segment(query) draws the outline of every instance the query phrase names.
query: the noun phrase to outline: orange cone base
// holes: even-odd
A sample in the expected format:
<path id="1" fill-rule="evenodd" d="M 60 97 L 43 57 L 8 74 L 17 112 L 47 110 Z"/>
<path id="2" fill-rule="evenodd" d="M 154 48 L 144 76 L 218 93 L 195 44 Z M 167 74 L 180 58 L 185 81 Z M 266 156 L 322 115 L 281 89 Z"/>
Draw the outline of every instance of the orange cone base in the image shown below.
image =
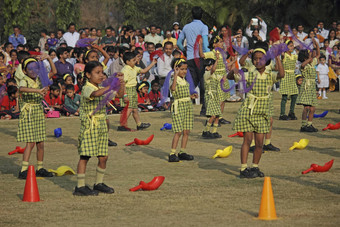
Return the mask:
<path id="1" fill-rule="evenodd" d="M 265 177 L 264 182 L 262 193 L 261 202 L 259 213 L 257 219 L 262 220 L 276 220 L 278 219 L 276 213 L 274 200 L 272 188 L 271 181 L 270 177 Z"/>
<path id="2" fill-rule="evenodd" d="M 30 165 L 28 169 L 28 172 L 26 180 L 24 193 L 22 202 L 23 201 L 26 202 L 39 202 L 40 200 L 40 198 L 37 184 L 35 172 L 34 167 L 33 165 Z"/>

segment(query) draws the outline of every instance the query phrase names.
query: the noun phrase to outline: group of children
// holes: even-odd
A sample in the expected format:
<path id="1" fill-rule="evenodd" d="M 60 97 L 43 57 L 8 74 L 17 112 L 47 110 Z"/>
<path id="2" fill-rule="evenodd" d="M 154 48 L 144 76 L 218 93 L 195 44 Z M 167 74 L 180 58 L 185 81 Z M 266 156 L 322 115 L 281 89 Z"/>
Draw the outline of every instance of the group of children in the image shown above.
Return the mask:
<path id="1" fill-rule="evenodd" d="M 6 118 L 19 118 L 19 125 L 17 137 L 18 142 L 26 142 L 19 178 L 26 179 L 31 150 L 37 145 L 37 168 L 36 175 L 42 177 L 54 176 L 43 167 L 44 143 L 46 136 L 45 111 L 59 111 L 67 116 L 72 115 L 79 116 L 81 124 L 78 142 L 78 152 L 80 156 L 77 169 L 77 185 L 73 194 L 81 196 L 96 195 L 100 192 L 110 194 L 114 192 L 113 188 L 106 185 L 103 180 L 108 158 L 108 146 L 113 143 L 108 138 L 109 125 L 106 107 L 96 110 L 111 86 L 101 87 L 102 82 L 110 76 L 116 76 L 120 82 L 119 90 L 115 92 L 115 98 L 110 102 L 127 108 L 126 113 L 127 118 L 132 114 L 138 131 L 150 127 L 151 123 L 143 123 L 140 118 L 139 111 L 167 110 L 171 103 L 172 129 L 174 134 L 168 159 L 169 162 L 190 161 L 195 157 L 187 152 L 187 145 L 190 131 L 194 128 L 193 101 L 199 95 L 192 91 L 188 71 L 188 64 L 184 58 L 174 58 L 171 63 L 172 72 L 168 77 L 171 100 L 170 104 L 161 102 L 160 85 L 157 80 L 151 81 L 151 92 L 149 82 L 143 80 L 138 83 L 138 74 L 146 74 L 158 62 L 155 57 L 146 68 L 137 67 L 138 57 L 135 52 L 126 51 L 120 55 L 124 64 L 117 75 L 105 75 L 109 58 L 108 54 L 98 46 L 92 45 L 80 58 L 82 59 L 76 85 L 73 75 L 65 73 L 61 78 L 55 77 L 55 68 L 51 57 L 45 57 L 51 67 L 48 77 L 55 80 L 52 85 L 43 87 L 41 79 L 29 68 L 39 60 L 46 60 L 41 57 L 18 54 L 19 66 L 14 79 L 0 78 L 0 85 L 6 85 L 7 95 L 3 98 L 0 115 Z M 223 137 L 216 131 L 220 124 L 231 123 L 222 118 L 226 100 L 230 97 L 229 93 L 224 91 L 230 88 L 229 80 L 239 81 L 245 79 L 250 90 L 246 95 L 233 124 L 233 130 L 244 133 L 243 142 L 241 149 L 241 161 L 240 178 L 264 177 L 264 173 L 258 167 L 264 147 L 276 151 L 279 149 L 270 144 L 273 120 L 273 96 L 271 91 L 274 84 L 280 81 L 280 92 L 282 96 L 280 120 L 296 120 L 295 103 L 303 105 L 302 124 L 300 131 L 305 132 L 317 132 L 312 124 L 317 98 L 316 85 L 322 90 L 326 86 L 324 79 L 327 73 L 324 56 L 320 56 L 320 49 L 317 42 L 313 39 L 314 51 L 300 50 L 297 56 L 292 40 L 285 41 L 289 51 L 263 62 L 269 48 L 268 44 L 263 42 L 256 43 L 254 48 L 238 58 L 225 52 L 223 37 L 217 35 L 210 40 L 211 51 L 204 53 L 200 42 L 199 54 L 204 60 L 205 74 L 204 74 L 206 109 L 207 121 L 202 133 L 203 139 L 215 139 Z M 86 165 L 92 156 L 99 158 L 96 170 L 96 182 L 92 189 L 85 184 Z M 292 100 L 289 114 L 285 116 L 285 106 L 288 99 Z M 251 167 L 247 164 L 248 154 L 252 150 L 254 154 Z M 297 61 L 301 63 L 300 67 L 301 75 L 296 76 L 295 70 Z M 125 125 L 119 125 L 118 131 L 132 131 Z M 104 60 L 100 64 L 98 51 L 102 53 Z M 177 153 L 178 142 L 182 136 L 180 149 Z M 40 104 L 45 100 L 45 108 Z M 321 90 L 322 94 L 326 98 L 325 92 Z M 244 76 L 239 70 L 243 70 Z"/>

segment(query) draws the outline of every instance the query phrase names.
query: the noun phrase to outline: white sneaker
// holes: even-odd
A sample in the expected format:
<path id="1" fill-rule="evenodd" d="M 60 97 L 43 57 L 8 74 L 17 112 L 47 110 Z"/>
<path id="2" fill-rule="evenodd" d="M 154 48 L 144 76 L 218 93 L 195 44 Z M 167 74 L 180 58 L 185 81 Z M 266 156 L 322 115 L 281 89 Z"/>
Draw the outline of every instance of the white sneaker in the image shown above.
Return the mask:
<path id="1" fill-rule="evenodd" d="M 328 99 L 329 98 L 325 96 L 321 97 L 324 99 Z"/>

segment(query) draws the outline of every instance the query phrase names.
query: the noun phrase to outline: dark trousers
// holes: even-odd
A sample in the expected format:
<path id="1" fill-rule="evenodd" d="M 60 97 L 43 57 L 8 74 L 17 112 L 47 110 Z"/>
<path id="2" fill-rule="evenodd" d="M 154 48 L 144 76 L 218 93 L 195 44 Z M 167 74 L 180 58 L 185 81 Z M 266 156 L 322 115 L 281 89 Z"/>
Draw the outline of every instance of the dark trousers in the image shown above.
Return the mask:
<path id="1" fill-rule="evenodd" d="M 205 112 L 205 104 L 204 95 L 205 91 L 204 86 L 204 78 L 203 78 L 205 70 L 204 66 L 204 62 L 202 58 L 200 58 L 199 61 L 199 67 L 197 67 L 197 66 L 194 59 L 193 59 L 187 61 L 188 65 L 188 68 L 191 74 L 195 87 L 199 86 L 200 92 L 200 101 L 202 105 L 202 107 L 201 112 Z"/>

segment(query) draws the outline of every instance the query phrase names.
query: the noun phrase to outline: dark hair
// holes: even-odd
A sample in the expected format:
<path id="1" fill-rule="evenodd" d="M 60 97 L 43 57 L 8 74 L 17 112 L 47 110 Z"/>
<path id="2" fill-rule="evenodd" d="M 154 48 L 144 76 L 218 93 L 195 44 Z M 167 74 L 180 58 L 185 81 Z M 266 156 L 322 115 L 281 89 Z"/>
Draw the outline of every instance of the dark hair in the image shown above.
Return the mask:
<path id="1" fill-rule="evenodd" d="M 70 84 L 66 85 L 66 90 L 73 90 L 74 91 L 75 90 L 74 85 Z"/>
<path id="2" fill-rule="evenodd" d="M 42 51 L 40 50 L 42 49 L 38 46 L 34 47 L 34 49 L 38 49 L 39 51 L 38 52 Z"/>
<path id="3" fill-rule="evenodd" d="M 137 36 L 143 38 L 144 40 L 145 36 L 141 33 Z"/>
<path id="4" fill-rule="evenodd" d="M 59 31 L 63 33 L 64 35 L 65 31 L 62 29 L 58 29 L 57 32 L 59 32 Z"/>
<path id="5" fill-rule="evenodd" d="M 308 38 L 310 38 L 310 33 L 313 32 L 316 37 L 315 31 L 314 33 L 314 29 L 310 29 L 308 32 L 308 36 L 307 34 Z"/>
<path id="6" fill-rule="evenodd" d="M 7 91 L 8 97 L 10 97 L 18 91 L 18 90 L 17 86 L 11 86 L 13 85 L 7 87 Z"/>
<path id="7" fill-rule="evenodd" d="M 260 48 L 265 50 L 267 53 L 268 49 L 268 44 L 265 42 L 260 41 L 256 43 L 254 47 L 254 49 Z M 255 53 L 254 51 L 251 57 L 251 60 L 253 64 L 254 58 L 254 56 L 257 51 Z M 268 66 L 270 64 L 271 60 L 269 59 L 266 63 L 265 65 Z"/>
<path id="8" fill-rule="evenodd" d="M 135 49 L 135 53 L 139 54 L 139 51 L 143 51 L 143 48 L 139 47 L 136 47 Z"/>
<path id="9" fill-rule="evenodd" d="M 111 52 L 116 53 L 118 49 L 116 48 L 118 47 L 109 46 L 106 48 L 106 52 Z"/>
<path id="10" fill-rule="evenodd" d="M 83 60 L 85 63 L 87 59 L 88 61 L 88 56 L 92 53 L 97 51 L 93 49 L 87 52 L 88 51 L 86 51 L 83 56 Z"/>
<path id="11" fill-rule="evenodd" d="M 12 53 L 14 53 L 18 54 L 17 50 L 15 49 L 13 49 L 11 50 L 9 55 L 11 56 Z"/>
<path id="12" fill-rule="evenodd" d="M 6 83 L 7 85 L 12 82 L 12 83 L 17 84 L 16 80 L 14 78 L 10 78 L 8 79 L 7 79 Z"/>
<path id="13" fill-rule="evenodd" d="M 164 43 L 164 48 L 166 45 L 170 45 L 173 46 L 173 43 L 169 41 L 168 41 Z"/>
<path id="14" fill-rule="evenodd" d="M 177 54 L 180 54 L 181 56 L 181 52 L 177 50 L 174 50 L 172 53 L 173 56 Z"/>
<path id="15" fill-rule="evenodd" d="M 323 59 L 321 58 L 326 59 L 326 56 L 322 54 L 321 54 L 319 58 L 319 59 Z"/>
<path id="16" fill-rule="evenodd" d="M 335 29 L 332 28 L 331 30 L 330 28 L 327 39 L 330 40 L 330 34 L 333 30 L 335 32 L 335 36 L 334 39 L 337 39 L 336 34 L 336 33 Z"/>
<path id="17" fill-rule="evenodd" d="M 48 54 L 50 55 L 51 53 L 55 52 L 57 54 L 56 50 L 52 49 L 50 49 Z"/>
<path id="18" fill-rule="evenodd" d="M 18 54 L 18 56 L 17 57 L 19 62 L 22 63 L 22 60 L 29 57 L 30 56 L 29 52 L 25 51 L 21 50 L 23 51 L 19 51 Z"/>
<path id="19" fill-rule="evenodd" d="M 4 55 L 1 51 L 0 53 L 0 57 L 6 58 L 5 57 Z"/>
<path id="20" fill-rule="evenodd" d="M 216 37 L 220 37 L 220 39 L 224 38 L 222 36 L 222 34 L 220 35 L 215 35 L 210 39 L 209 46 L 210 49 L 213 49 L 213 44 L 217 42 L 215 42 Z"/>
<path id="21" fill-rule="evenodd" d="M 294 42 L 291 40 L 287 43 L 286 42 L 287 46 L 291 44 L 292 43 Z"/>
<path id="22" fill-rule="evenodd" d="M 125 52 L 123 56 L 123 60 L 126 65 L 127 61 L 129 61 L 134 58 L 135 58 L 136 55 L 132 52 Z"/>
<path id="23" fill-rule="evenodd" d="M 89 73 L 90 74 L 94 68 L 95 68 L 99 66 L 103 67 L 101 63 L 97 61 L 90 61 L 86 63 L 84 71 L 85 75 L 87 74 L 85 73 Z"/>
<path id="24" fill-rule="evenodd" d="M 151 45 L 155 46 L 156 45 L 152 42 L 147 42 L 146 45 L 147 47 Z"/>
<path id="25" fill-rule="evenodd" d="M 210 66 L 214 64 L 215 64 L 215 60 L 211 58 L 206 58 L 208 59 L 204 59 L 204 64 L 205 68 L 206 66 Z"/>
<path id="26" fill-rule="evenodd" d="M 158 79 L 154 79 L 153 81 L 152 79 L 151 86 L 152 86 L 156 83 L 160 84 L 159 83 L 159 80 Z"/>
<path id="27" fill-rule="evenodd" d="M 43 29 L 42 28 L 41 33 L 47 34 L 47 30 L 45 29 Z"/>
<path id="28" fill-rule="evenodd" d="M 119 50 L 119 56 L 123 55 L 128 49 L 129 48 L 123 47 L 119 47 L 118 52 Z"/>
<path id="29" fill-rule="evenodd" d="M 162 44 L 161 43 L 157 43 L 155 46 L 156 50 L 157 49 L 162 47 Z"/>
<path id="30" fill-rule="evenodd" d="M 60 88 L 58 84 L 55 83 L 51 85 L 50 88 L 51 91 L 60 90 Z"/>
<path id="31" fill-rule="evenodd" d="M 192 8 L 192 15 L 193 19 L 201 20 L 202 19 L 203 11 L 201 7 L 197 6 L 196 6 Z"/>
<path id="32" fill-rule="evenodd" d="M 298 61 L 302 62 L 301 63 L 305 61 L 305 60 L 309 58 L 309 55 L 308 50 L 300 50 L 298 56 Z"/>
<path id="33" fill-rule="evenodd" d="M 4 45 L 4 49 L 5 49 L 10 45 L 14 45 L 10 42 L 6 42 Z"/>
<path id="34" fill-rule="evenodd" d="M 18 44 L 20 45 L 17 45 L 17 48 L 22 47 L 22 48 L 26 47 L 22 44 Z"/>
<path id="35" fill-rule="evenodd" d="M 105 28 L 105 30 L 109 30 L 113 31 L 115 29 L 111 26 L 109 26 Z"/>
<path id="36" fill-rule="evenodd" d="M 71 26 L 75 26 L 75 23 L 71 22 L 68 26 L 67 28 L 68 30 Z"/>
<path id="37" fill-rule="evenodd" d="M 17 28 L 19 29 L 21 28 L 17 25 L 15 25 L 14 24 L 13 29 Z"/>
<path id="38" fill-rule="evenodd" d="M 63 47 L 59 47 L 56 52 L 58 58 L 60 58 L 60 54 L 61 55 L 66 51 L 67 53 L 67 48 Z"/>
<path id="39" fill-rule="evenodd" d="M 181 60 L 181 58 L 176 58 L 172 60 L 171 64 L 171 68 L 174 69 L 175 65 L 175 63 L 179 60 Z M 183 59 L 184 61 L 178 64 L 177 67 L 181 67 L 183 65 L 188 63 Z"/>
<path id="40" fill-rule="evenodd" d="M 150 27 L 150 31 L 152 27 L 157 28 L 157 26 L 153 24 L 148 27 Z"/>

